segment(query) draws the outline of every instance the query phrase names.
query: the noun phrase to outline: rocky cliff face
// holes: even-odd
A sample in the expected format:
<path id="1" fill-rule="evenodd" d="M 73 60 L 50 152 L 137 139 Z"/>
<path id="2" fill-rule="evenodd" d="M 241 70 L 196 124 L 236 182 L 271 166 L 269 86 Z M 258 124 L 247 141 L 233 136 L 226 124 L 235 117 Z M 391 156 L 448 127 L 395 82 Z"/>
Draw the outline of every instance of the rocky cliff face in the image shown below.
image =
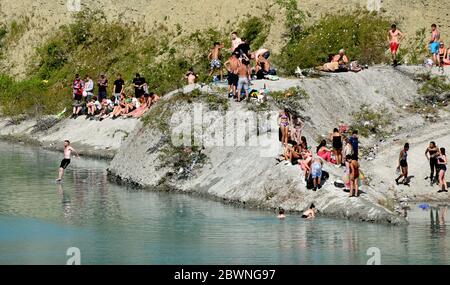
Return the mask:
<path id="1" fill-rule="evenodd" d="M 178 190 L 264 208 L 274 208 L 281 207 L 287 210 L 298 211 L 305 210 L 311 203 L 315 203 L 322 215 L 358 220 L 398 224 L 406 221 L 394 212 L 395 202 L 402 198 L 402 190 L 397 191 L 390 183 L 380 184 L 379 175 L 376 171 L 380 165 L 373 163 L 372 158 L 362 160 L 362 168 L 368 177 L 369 184 L 362 187 L 364 194 L 359 198 L 348 198 L 348 194 L 333 186 L 333 182 L 342 176 L 343 170 L 327 164 L 324 168 L 331 176 L 322 190 L 315 192 L 306 190 L 299 167 L 276 163 L 275 157 L 282 151 L 279 147 L 277 125 L 270 127 L 266 121 L 248 126 L 249 132 L 244 135 L 247 140 L 245 145 L 224 146 L 215 144 L 208 144 L 215 136 L 220 138 L 236 136 L 233 121 L 227 120 L 227 115 L 231 112 L 239 113 L 237 120 L 245 122 L 249 104 L 231 102 L 227 111 L 221 112 L 212 111 L 203 106 L 203 121 L 196 123 L 205 130 L 206 146 L 201 152 L 207 157 L 204 164 L 185 167 L 174 167 L 172 162 L 161 165 L 164 141 L 168 136 L 163 134 L 156 126 L 150 124 L 136 130 L 129 137 L 111 163 L 109 169 L 111 175 L 120 179 L 153 189 L 163 186 Z M 294 79 L 272 82 L 255 82 L 254 89 L 259 89 L 266 83 L 271 91 L 281 90 L 296 86 L 302 88 L 308 96 L 298 102 L 299 112 L 307 120 L 304 135 L 308 138 L 308 142 L 315 149 L 319 136 L 328 133 L 341 122 L 350 123 L 353 117 L 352 112 L 358 111 L 363 104 L 392 114 L 392 124 L 387 127 L 395 133 L 381 142 L 373 138 L 361 138 L 361 145 L 367 148 L 376 144 L 382 149 L 387 148 L 393 149 L 390 144 L 402 144 L 397 135 L 404 136 L 428 124 L 420 115 L 407 112 L 403 107 L 417 96 L 417 84 L 413 79 L 416 71 L 408 68 L 395 70 L 390 67 L 377 67 L 358 73 L 328 74 L 318 78 Z M 178 104 L 172 107 L 188 121 L 193 115 L 194 104 Z M 397 154 L 392 157 L 384 157 L 393 165 L 383 165 L 385 172 L 394 173 L 396 165 Z M 249 145 L 252 140 L 258 141 L 257 145 Z M 398 131 L 398 126 L 402 126 L 402 132 Z M 180 127 L 180 121 L 173 126 Z M 274 107 L 271 111 L 280 111 Z"/>

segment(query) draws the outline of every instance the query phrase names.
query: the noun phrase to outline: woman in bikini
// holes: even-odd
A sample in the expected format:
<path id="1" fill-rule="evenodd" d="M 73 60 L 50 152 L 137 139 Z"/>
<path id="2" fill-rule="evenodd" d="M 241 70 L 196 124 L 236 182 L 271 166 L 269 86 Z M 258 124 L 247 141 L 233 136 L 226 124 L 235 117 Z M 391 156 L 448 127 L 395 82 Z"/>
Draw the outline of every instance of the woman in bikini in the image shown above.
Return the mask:
<path id="1" fill-rule="evenodd" d="M 403 176 L 402 184 L 406 184 L 406 183 L 408 176 L 408 165 L 407 161 L 409 148 L 409 143 L 405 143 L 404 147 L 400 153 L 399 158 L 399 164 L 397 168 L 398 169 L 402 168 L 401 169 L 402 173 L 397 179 L 395 179 L 396 184 L 399 185 L 399 181 Z"/>
<path id="2" fill-rule="evenodd" d="M 300 162 L 300 167 L 303 171 L 304 173 L 305 181 L 307 181 L 311 172 L 312 154 L 308 149 L 302 149 L 301 156 L 303 158 Z"/>
<path id="3" fill-rule="evenodd" d="M 336 127 L 330 135 L 330 139 L 332 142 L 333 149 L 333 153 L 336 158 L 336 161 L 337 167 L 341 167 L 342 161 L 342 151 L 343 145 L 342 140 L 342 136 L 338 129 Z"/>
<path id="4" fill-rule="evenodd" d="M 444 66 L 444 61 L 446 53 L 446 50 L 443 42 L 440 42 L 440 44 L 438 52 L 439 64 L 439 68 L 443 70 Z"/>
<path id="5" fill-rule="evenodd" d="M 348 197 L 359 197 L 359 190 L 358 188 L 360 172 L 359 168 L 360 166 L 358 161 L 354 159 L 351 158 L 349 165 L 349 169 L 350 173 L 349 172 L 350 182 L 350 196 Z"/>
<path id="6" fill-rule="evenodd" d="M 301 138 L 301 133 L 305 125 L 305 124 L 300 118 L 295 116 L 293 119 L 293 128 L 291 138 L 293 141 L 300 142 Z"/>
<path id="7" fill-rule="evenodd" d="M 448 160 L 446 156 L 446 152 L 445 148 L 441 148 L 440 150 L 440 154 L 437 160 L 439 171 L 439 183 L 440 191 L 439 189 L 438 193 L 444 192 L 448 192 L 446 179 L 445 178 L 445 174 L 447 170 L 447 168 Z"/>
<path id="8" fill-rule="evenodd" d="M 289 138 L 289 124 L 290 118 L 289 113 L 287 109 L 285 109 L 280 113 L 279 118 L 280 123 L 279 123 L 282 136 L 281 141 L 283 145 L 283 146 L 287 146 L 287 145 Z"/>

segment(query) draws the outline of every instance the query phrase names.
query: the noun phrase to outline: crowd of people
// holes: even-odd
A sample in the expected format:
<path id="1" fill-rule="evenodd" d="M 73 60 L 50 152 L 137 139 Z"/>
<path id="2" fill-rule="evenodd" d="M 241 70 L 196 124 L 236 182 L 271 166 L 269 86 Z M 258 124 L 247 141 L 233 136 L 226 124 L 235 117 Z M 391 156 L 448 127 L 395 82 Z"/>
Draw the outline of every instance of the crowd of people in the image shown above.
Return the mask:
<path id="1" fill-rule="evenodd" d="M 88 74 L 83 79 L 77 73 L 72 84 L 73 92 L 73 105 L 71 118 L 76 119 L 78 116 L 85 115 L 86 119 L 102 121 L 107 118 L 116 119 L 120 117 L 125 118 L 133 117 L 138 118 L 145 114 L 153 104 L 159 101 L 159 96 L 153 92 L 148 92 L 148 86 L 144 77 L 141 77 L 138 72 L 132 82 L 135 91 L 133 96 L 128 96 L 125 91 L 125 81 L 119 73 L 111 86 L 111 94 L 108 98 L 108 90 L 109 84 L 106 74 L 100 74 L 97 83 L 97 94 L 94 93 L 95 86 L 94 82 Z"/>
<path id="2" fill-rule="evenodd" d="M 229 51 L 232 55 L 222 64 L 222 49 L 224 49 L 224 43 L 215 42 L 208 56 L 210 64 L 209 76 L 213 76 L 217 71 L 219 74 L 218 81 L 224 81 L 224 68 L 227 72 L 228 92 L 228 96 L 235 98 L 237 102 L 241 102 L 241 97 L 243 94 L 248 101 L 249 97 L 249 89 L 251 84 L 251 80 L 269 78 L 276 75 L 276 71 L 269 60 L 271 54 L 269 50 L 265 48 L 261 48 L 253 51 L 251 51 L 250 45 L 246 39 L 240 38 L 236 32 L 231 32 L 231 47 Z M 197 77 L 191 68 L 186 75 L 186 79 L 189 84 L 195 83 Z"/>
<path id="3" fill-rule="evenodd" d="M 334 165 L 339 168 L 344 166 L 344 181 L 350 193 L 350 197 L 359 197 L 359 189 L 363 176 L 360 170 L 359 159 L 359 144 L 358 133 L 355 129 L 350 136 L 345 136 L 349 132 L 348 127 L 344 126 L 335 129 L 330 133 L 328 138 L 332 145 L 331 149 L 327 147 L 327 140 L 323 139 L 314 151 L 308 145 L 306 137 L 301 135 L 305 124 L 300 117 L 291 110 L 286 109 L 279 113 L 279 139 L 283 148 L 283 154 L 277 161 L 283 161 L 287 165 L 299 165 L 306 185 L 310 182 L 312 190 L 316 191 L 321 189 L 325 178 L 323 167 L 324 163 L 328 163 Z"/>
<path id="4" fill-rule="evenodd" d="M 433 186 L 435 183 L 439 188 L 438 193 L 448 192 L 448 188 L 445 175 L 446 174 L 448 161 L 445 148 L 439 148 L 436 143 L 437 142 L 432 141 L 426 149 L 425 154 L 430 166 L 430 175 L 426 179 L 430 179 L 430 186 Z M 410 144 L 406 143 L 403 148 L 400 152 L 398 160 L 397 172 L 401 175 L 394 180 L 398 186 L 400 184 L 409 185 L 409 181 L 408 154 L 410 148 Z"/>

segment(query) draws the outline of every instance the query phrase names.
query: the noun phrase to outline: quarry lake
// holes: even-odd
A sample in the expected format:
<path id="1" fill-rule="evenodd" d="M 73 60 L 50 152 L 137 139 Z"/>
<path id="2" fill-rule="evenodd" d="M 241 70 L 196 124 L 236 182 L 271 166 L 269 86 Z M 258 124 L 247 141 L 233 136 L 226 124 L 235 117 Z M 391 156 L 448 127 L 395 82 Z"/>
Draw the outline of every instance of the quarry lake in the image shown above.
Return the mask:
<path id="1" fill-rule="evenodd" d="M 366 264 L 372 257 L 374 248 L 379 250 L 381 264 L 450 264 L 449 245 L 447 205 L 435 204 L 431 209 L 423 210 L 416 205 L 411 205 L 408 226 L 389 226 L 318 217 L 314 220 L 304 220 L 298 215 L 289 214 L 285 221 L 277 220 L 275 212 L 241 208 L 187 195 L 137 190 L 109 182 L 107 178 L 107 162 L 84 158 L 72 160 L 62 185 L 54 183 L 62 154 L 46 151 L 39 148 L 0 142 L 0 264 L 65 264 L 69 258 L 67 250 L 76 246 L 81 252 L 81 264 L 268 264 L 296 265 L 311 264 Z"/>

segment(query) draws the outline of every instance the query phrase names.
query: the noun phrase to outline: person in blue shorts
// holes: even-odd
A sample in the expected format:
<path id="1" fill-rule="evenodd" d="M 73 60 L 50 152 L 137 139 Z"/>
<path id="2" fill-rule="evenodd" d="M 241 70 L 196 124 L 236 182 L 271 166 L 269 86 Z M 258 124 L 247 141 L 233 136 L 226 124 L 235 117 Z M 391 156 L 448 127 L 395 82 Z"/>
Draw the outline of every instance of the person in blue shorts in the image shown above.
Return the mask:
<path id="1" fill-rule="evenodd" d="M 432 31 L 431 34 L 430 43 L 429 47 L 432 54 L 433 61 L 436 66 L 439 66 L 439 56 L 438 58 L 440 43 L 440 32 L 437 28 L 437 26 L 436 24 L 432 24 L 431 27 Z"/>
<path id="2" fill-rule="evenodd" d="M 322 161 L 320 158 L 316 158 L 313 162 L 311 168 L 311 175 L 313 180 L 314 186 L 313 191 L 316 191 L 317 189 L 321 189 L 321 185 L 322 169 L 323 162 Z"/>

